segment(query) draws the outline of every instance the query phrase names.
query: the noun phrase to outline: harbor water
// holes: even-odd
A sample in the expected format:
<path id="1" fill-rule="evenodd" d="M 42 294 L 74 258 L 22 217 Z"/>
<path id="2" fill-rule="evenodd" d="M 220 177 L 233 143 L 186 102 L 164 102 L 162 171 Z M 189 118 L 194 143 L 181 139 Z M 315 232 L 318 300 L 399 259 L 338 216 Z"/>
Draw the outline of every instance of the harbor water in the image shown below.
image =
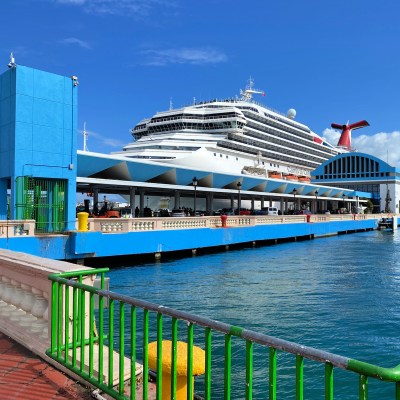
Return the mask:
<path id="1" fill-rule="evenodd" d="M 163 257 L 160 262 L 136 264 L 134 259 L 125 266 L 113 267 L 108 275 L 111 279 L 111 290 L 141 299 L 242 327 L 344 356 L 386 367 L 393 367 L 400 364 L 400 236 L 398 232 L 386 231 L 372 231 L 312 240 L 236 250 L 180 259 Z M 278 358 L 278 398 L 285 399 L 295 398 L 295 356 L 281 354 Z M 268 349 L 259 347 L 254 352 L 254 374 L 253 399 L 268 399 Z M 324 366 L 313 362 L 305 362 L 305 399 L 324 399 Z M 335 399 L 358 399 L 358 376 L 350 372 L 342 372 L 335 367 Z M 244 351 L 233 345 L 232 398 L 244 398 Z M 370 380 L 370 398 L 383 399 L 394 398 L 394 384 Z M 213 398 L 223 398 L 223 377 L 219 371 L 213 378 Z M 219 360 L 223 364 L 223 341 L 216 339 L 212 365 Z"/>

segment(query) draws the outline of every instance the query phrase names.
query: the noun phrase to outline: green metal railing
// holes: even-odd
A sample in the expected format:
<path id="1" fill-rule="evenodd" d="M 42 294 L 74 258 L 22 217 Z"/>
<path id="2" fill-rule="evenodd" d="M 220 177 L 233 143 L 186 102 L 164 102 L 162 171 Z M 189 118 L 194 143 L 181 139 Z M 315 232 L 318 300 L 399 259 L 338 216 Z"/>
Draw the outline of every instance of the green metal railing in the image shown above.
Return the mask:
<path id="1" fill-rule="evenodd" d="M 269 353 L 261 374 L 269 400 L 276 400 L 279 395 L 279 355 L 283 353 L 292 357 L 293 386 L 291 390 L 297 400 L 303 399 L 306 387 L 317 379 L 315 375 L 306 376 L 305 362 L 324 367 L 323 388 L 325 400 L 334 400 L 334 369 L 347 371 L 345 380 L 358 377 L 358 392 L 351 395 L 364 400 L 368 399 L 369 379 L 391 382 L 385 385 L 393 385 L 391 398 L 400 400 L 400 365 L 394 368 L 385 368 L 301 345 L 224 323 L 115 293 L 104 289 L 104 275 L 109 269 L 96 269 L 49 275 L 52 285 L 51 308 L 51 347 L 46 353 L 51 357 L 101 390 L 117 399 L 136 398 L 136 362 L 139 358 L 143 366 L 143 377 L 142 384 L 143 399 L 147 399 L 149 394 L 149 374 L 148 347 L 151 336 L 157 341 L 157 370 L 162 371 L 163 339 L 172 339 L 171 363 L 171 399 L 176 399 L 177 355 L 177 343 L 179 336 L 179 326 L 183 327 L 187 348 L 187 399 L 193 399 L 194 385 L 191 372 L 193 367 L 193 348 L 195 344 L 205 350 L 205 373 L 200 382 L 196 378 L 196 389 L 201 387 L 203 399 L 211 399 L 213 386 L 220 388 L 220 398 L 229 399 L 234 398 L 232 387 L 237 385 L 241 375 L 234 372 L 232 366 L 238 353 L 233 347 L 242 342 L 246 358 L 240 369 L 245 370 L 244 382 L 239 382 L 241 389 L 240 398 L 253 399 L 254 393 L 253 383 L 257 370 L 254 349 L 257 345 Z M 101 274 L 101 289 L 83 284 L 83 277 L 94 274 Z M 157 399 L 161 399 L 162 373 L 157 373 Z M 94 309 L 94 297 L 98 296 L 99 310 Z M 223 338 L 221 345 L 216 342 L 218 335 Z M 223 372 L 220 376 L 214 371 L 223 368 Z M 109 308 L 105 310 L 105 300 L 109 301 Z M 223 351 L 216 355 L 218 346 Z M 118 368 L 115 375 L 114 362 Z M 143 329 L 139 329 L 139 319 Z M 116 359 L 114 350 L 119 354 Z M 131 384 L 125 385 L 130 378 Z M 140 337 L 141 346 L 137 345 Z M 350 392 L 345 397 L 350 398 Z"/>

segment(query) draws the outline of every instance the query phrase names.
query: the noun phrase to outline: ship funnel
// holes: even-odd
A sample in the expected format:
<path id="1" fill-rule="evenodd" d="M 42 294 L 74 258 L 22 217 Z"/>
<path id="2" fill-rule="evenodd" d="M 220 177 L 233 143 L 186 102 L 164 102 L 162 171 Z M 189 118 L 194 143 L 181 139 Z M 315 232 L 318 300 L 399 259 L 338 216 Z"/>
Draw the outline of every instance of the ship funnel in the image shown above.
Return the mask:
<path id="1" fill-rule="evenodd" d="M 365 120 L 364 120 L 351 124 L 348 123 L 344 125 L 333 123 L 331 125 L 332 128 L 341 130 L 342 132 L 339 140 L 337 146 L 340 147 L 344 148 L 350 151 L 351 149 L 351 134 L 352 130 L 357 129 L 364 127 L 369 126 L 369 123 Z"/>

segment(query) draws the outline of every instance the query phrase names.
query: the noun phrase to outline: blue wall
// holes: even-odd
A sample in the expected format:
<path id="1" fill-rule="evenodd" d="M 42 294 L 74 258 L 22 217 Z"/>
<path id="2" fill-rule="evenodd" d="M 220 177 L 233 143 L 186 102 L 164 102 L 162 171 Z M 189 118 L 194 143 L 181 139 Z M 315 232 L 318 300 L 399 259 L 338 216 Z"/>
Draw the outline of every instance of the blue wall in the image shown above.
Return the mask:
<path id="1" fill-rule="evenodd" d="M 326 236 L 348 231 L 359 231 L 377 228 L 377 219 L 310 223 L 303 223 L 267 225 L 251 227 L 217 228 L 133 232 L 125 233 L 73 232 L 69 235 L 4 238 L 0 240 L 0 248 L 23 252 L 51 259 L 78 259 L 82 258 L 157 253 L 196 249 L 217 246 L 238 244 L 247 242 L 280 239 L 287 239 L 297 237 Z"/>
<path id="2" fill-rule="evenodd" d="M 61 76 L 18 65 L 0 75 L 0 192 L 0 219 L 5 219 L 4 196 L 4 184 L 10 181 L 12 194 L 11 203 L 11 218 L 15 218 L 16 214 L 15 209 L 16 178 L 22 176 L 31 176 L 36 178 L 59 179 L 68 179 L 68 192 L 66 202 L 69 206 L 67 210 L 67 230 L 75 229 L 75 207 L 77 148 L 77 88 L 71 78 Z"/>

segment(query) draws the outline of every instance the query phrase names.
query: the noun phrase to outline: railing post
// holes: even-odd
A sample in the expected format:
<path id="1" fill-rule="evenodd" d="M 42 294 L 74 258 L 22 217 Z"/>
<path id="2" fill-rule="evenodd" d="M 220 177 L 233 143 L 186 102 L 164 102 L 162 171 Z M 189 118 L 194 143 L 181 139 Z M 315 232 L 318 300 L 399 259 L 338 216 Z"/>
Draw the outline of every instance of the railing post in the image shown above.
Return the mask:
<path id="1" fill-rule="evenodd" d="M 224 377 L 224 400 L 230 400 L 231 392 L 231 349 L 232 335 L 230 334 L 225 334 L 225 356 Z"/>
<path id="2" fill-rule="evenodd" d="M 325 400 L 333 400 L 333 366 L 331 363 L 327 362 L 326 364 L 325 362 Z"/>
<path id="3" fill-rule="evenodd" d="M 147 399 L 148 397 L 148 351 L 149 329 L 149 311 L 146 309 L 144 309 L 143 322 L 143 399 Z"/>
<path id="4" fill-rule="evenodd" d="M 77 359 L 77 352 L 78 330 L 78 305 L 77 290 L 78 290 L 75 286 L 73 289 L 73 308 L 72 329 L 72 368 L 76 369 Z"/>
<path id="5" fill-rule="evenodd" d="M 90 292 L 89 314 L 89 376 L 93 378 L 94 362 L 94 321 L 95 323 L 94 314 L 94 294 Z"/>
<path id="6" fill-rule="evenodd" d="M 253 368 L 253 342 L 252 342 L 248 340 L 246 342 L 246 400 L 252 400 L 252 390 Z"/>
<path id="7" fill-rule="evenodd" d="M 211 398 L 211 363 L 212 355 L 211 357 L 212 339 L 212 332 L 211 328 L 207 327 L 205 330 L 205 346 L 206 352 L 205 350 L 206 355 L 205 364 L 205 400 L 210 400 Z"/>
<path id="8" fill-rule="evenodd" d="M 303 400 L 303 394 L 304 374 L 304 360 L 303 356 L 297 354 L 296 357 L 296 400 Z"/>
<path id="9" fill-rule="evenodd" d="M 176 399 L 177 379 L 177 349 L 178 327 L 178 322 L 177 318 L 172 318 L 172 332 L 171 355 L 171 399 L 174 400 Z"/>
<path id="10" fill-rule="evenodd" d="M 57 303 L 58 295 L 58 283 L 53 281 L 52 284 L 52 294 L 51 315 L 51 353 L 54 354 L 56 350 L 57 346 L 56 347 L 57 335 L 57 315 L 58 307 Z"/>
<path id="11" fill-rule="evenodd" d="M 368 400 L 368 376 L 361 374 L 360 373 L 359 380 L 359 400 Z"/>
<path id="12" fill-rule="evenodd" d="M 276 371 L 277 363 L 277 351 L 276 349 L 271 347 L 269 353 L 269 400 L 276 400 L 276 389 L 277 375 Z"/>
<path id="13" fill-rule="evenodd" d="M 193 383 L 193 354 L 194 332 L 194 327 L 193 323 L 189 323 L 188 328 L 188 333 L 187 356 L 187 398 L 192 400 L 194 392 Z"/>
<path id="14" fill-rule="evenodd" d="M 400 400 L 400 382 L 396 382 L 395 385 L 395 398 L 396 400 Z"/>
<path id="15" fill-rule="evenodd" d="M 100 295 L 99 298 L 99 347 L 98 358 L 99 356 L 98 362 L 99 366 L 98 371 L 98 381 L 101 385 L 103 383 L 103 379 L 104 365 L 103 361 L 104 355 L 104 297 Z M 104 274 L 102 274 L 102 279 L 101 286 L 103 289 L 104 283 Z"/>
<path id="16" fill-rule="evenodd" d="M 61 352 L 63 341 L 63 289 L 64 285 L 58 285 L 58 289 L 57 310 L 57 357 L 60 358 L 61 356 Z"/>
<path id="17" fill-rule="evenodd" d="M 114 300 L 110 298 L 109 303 L 109 318 L 108 341 L 108 348 L 109 346 L 108 357 L 109 361 L 108 366 L 108 387 L 111 388 L 113 387 L 113 362 L 114 340 Z"/>
<path id="18" fill-rule="evenodd" d="M 124 340 L 125 336 L 125 304 L 122 302 L 120 302 L 120 312 L 119 325 L 120 323 L 119 330 L 119 339 L 120 343 L 119 354 L 119 393 L 121 396 L 124 392 L 124 364 L 125 344 Z M 133 384 L 132 381 L 131 384 Z"/>
<path id="19" fill-rule="evenodd" d="M 162 321 L 163 323 L 162 314 L 158 312 L 157 317 L 157 378 L 156 395 L 156 399 L 158 400 L 162 400 L 162 383 L 163 385 L 162 378 L 162 335 Z"/>
<path id="20" fill-rule="evenodd" d="M 70 322 L 69 313 L 70 315 L 69 308 L 69 299 L 70 287 L 66 285 L 65 286 L 65 303 L 64 324 L 64 330 L 65 336 L 64 341 L 65 345 L 64 358 L 64 362 L 68 362 L 69 352 L 69 334 L 70 336 L 69 329 Z"/>
<path id="21" fill-rule="evenodd" d="M 135 400 L 136 396 L 136 306 L 131 306 L 131 333 L 130 337 L 131 343 L 131 355 L 130 359 L 131 365 L 130 376 L 131 374 L 130 397 L 131 400 Z"/>
<path id="22" fill-rule="evenodd" d="M 85 292 L 83 289 L 79 289 L 80 307 L 80 326 L 81 330 L 80 341 L 81 350 L 80 367 L 80 372 L 82 373 L 86 371 L 84 371 L 85 361 Z"/>

